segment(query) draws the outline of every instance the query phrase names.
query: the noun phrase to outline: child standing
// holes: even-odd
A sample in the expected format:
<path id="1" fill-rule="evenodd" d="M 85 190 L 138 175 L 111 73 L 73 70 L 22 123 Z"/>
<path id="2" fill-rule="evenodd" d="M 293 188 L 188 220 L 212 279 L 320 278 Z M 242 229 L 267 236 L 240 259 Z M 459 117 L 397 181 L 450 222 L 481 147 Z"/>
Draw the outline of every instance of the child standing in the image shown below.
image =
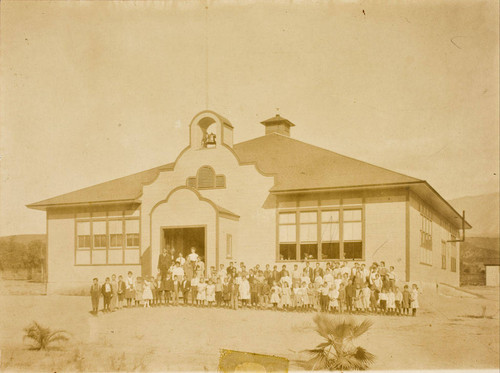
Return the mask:
<path id="1" fill-rule="evenodd" d="M 410 304 L 410 300 L 411 296 L 408 285 L 405 285 L 403 290 L 402 297 L 402 302 L 403 314 L 408 315 L 409 315 Z"/>
<path id="2" fill-rule="evenodd" d="M 324 282 L 320 290 L 320 307 L 322 312 L 327 312 L 329 304 L 329 294 L 328 283 L 326 282 Z"/>
<path id="3" fill-rule="evenodd" d="M 115 274 L 113 274 L 111 278 L 111 284 L 112 294 L 110 306 L 111 311 L 115 311 L 116 307 L 117 309 L 118 293 L 118 285 Z"/>
<path id="4" fill-rule="evenodd" d="M 101 292 L 101 290 L 98 283 L 98 279 L 97 278 L 93 278 L 93 283 L 90 288 L 90 292 L 92 305 L 92 313 L 96 316 L 98 315 L 99 299 Z"/>
<path id="5" fill-rule="evenodd" d="M 418 295 L 418 288 L 416 284 L 413 284 L 412 287 L 412 291 L 410 297 L 411 303 L 410 305 L 412 309 L 412 316 L 416 316 L 417 310 L 419 308 Z"/>
<path id="6" fill-rule="evenodd" d="M 210 306 L 211 308 L 215 301 L 215 286 L 211 278 L 208 282 L 206 289 L 206 298 L 209 308 Z"/>
<path id="7" fill-rule="evenodd" d="M 242 308 L 243 308 L 248 305 L 248 304 L 250 300 L 250 284 L 246 276 L 244 276 L 241 281 L 240 288 L 239 287 L 241 301 L 242 303 Z"/>
<path id="8" fill-rule="evenodd" d="M 370 303 L 371 291 L 368 285 L 369 284 L 365 282 L 363 289 L 362 287 L 361 295 L 362 305 L 362 309 L 364 312 L 369 311 L 370 305 Z"/>
<path id="9" fill-rule="evenodd" d="M 396 287 L 395 296 L 395 306 L 397 315 L 401 315 L 401 309 L 402 305 L 403 295 L 399 287 Z"/>
<path id="10" fill-rule="evenodd" d="M 330 287 L 329 294 L 328 293 L 329 299 L 329 310 L 332 312 L 337 312 L 338 310 L 338 299 L 339 293 L 334 284 L 333 283 Z"/>
<path id="11" fill-rule="evenodd" d="M 309 311 L 312 311 L 315 307 L 317 302 L 316 291 L 315 291 L 313 283 L 309 283 L 307 287 L 308 307 Z"/>
<path id="12" fill-rule="evenodd" d="M 273 282 L 273 286 L 271 289 L 271 294 L 270 301 L 273 306 L 273 310 L 277 310 L 277 307 L 280 302 L 280 289 L 276 281 Z"/>
<path id="13" fill-rule="evenodd" d="M 192 305 L 197 305 L 197 294 L 199 282 L 200 281 L 198 276 L 195 274 L 190 283 L 191 287 L 191 293 L 192 301 Z"/>
<path id="14" fill-rule="evenodd" d="M 153 296 L 151 288 L 151 284 L 147 277 L 144 278 L 143 287 L 143 294 L 142 298 L 144 302 L 144 308 L 149 308 L 150 306 L 150 304 L 153 298 Z"/>
<path id="15" fill-rule="evenodd" d="M 339 312 L 342 313 L 344 312 L 346 305 L 346 296 L 345 287 L 343 283 L 341 282 L 339 282 L 339 291 L 338 302 Z"/>
<path id="16" fill-rule="evenodd" d="M 284 281 L 282 284 L 281 295 L 282 293 L 281 300 L 283 310 L 288 310 L 291 304 L 291 289 L 290 289 L 288 281 Z"/>
<path id="17" fill-rule="evenodd" d="M 135 286 L 135 305 L 138 306 L 142 303 L 143 299 L 143 290 L 144 292 L 143 280 L 141 277 L 137 277 L 136 279 Z"/>
<path id="18" fill-rule="evenodd" d="M 134 288 L 135 282 L 132 276 L 132 272 L 130 270 L 125 281 L 125 298 L 127 302 L 127 308 L 131 307 L 132 305 L 133 300 L 135 297 L 135 290 Z"/>
<path id="19" fill-rule="evenodd" d="M 206 291 L 207 285 L 205 282 L 203 277 L 201 277 L 199 283 L 197 287 L 197 304 L 203 306 L 205 305 L 206 295 Z"/>
<path id="20" fill-rule="evenodd" d="M 388 292 L 387 295 L 387 303 L 388 313 L 392 315 L 393 314 L 395 313 L 395 295 L 392 287 L 390 287 Z"/>
<path id="21" fill-rule="evenodd" d="M 118 301 L 118 307 L 120 310 L 123 306 L 123 302 L 126 290 L 126 286 L 122 276 L 120 275 L 118 278 L 117 288 L 118 287 L 117 293 Z"/>
<path id="22" fill-rule="evenodd" d="M 175 275 L 173 280 L 172 283 L 173 304 L 178 307 L 179 301 L 180 281 L 178 275 Z"/>
<path id="23" fill-rule="evenodd" d="M 347 285 L 345 289 L 346 293 L 346 308 L 347 312 L 352 313 L 353 309 L 353 302 L 355 299 L 356 294 L 356 290 L 351 280 L 349 280 Z"/>
<path id="24" fill-rule="evenodd" d="M 383 287 L 382 290 L 379 295 L 379 307 L 382 314 L 385 314 L 387 309 L 387 302 L 388 298 L 385 287 L 384 289 Z"/>
<path id="25" fill-rule="evenodd" d="M 101 290 L 103 297 L 104 306 L 103 308 L 103 312 L 110 312 L 110 304 L 112 296 L 112 289 L 109 277 L 106 277 L 105 282 L 102 286 Z"/>
<path id="26" fill-rule="evenodd" d="M 223 295 L 222 293 L 224 304 L 224 306 L 228 307 L 230 305 L 231 297 L 231 286 L 229 280 L 230 277 L 228 276 L 224 278 L 224 283 L 222 289 Z"/>
<path id="27" fill-rule="evenodd" d="M 216 283 L 215 286 L 215 299 L 217 307 L 220 307 L 222 303 L 222 295 L 223 289 L 221 277 L 217 277 Z"/>
<path id="28" fill-rule="evenodd" d="M 308 291 L 308 285 L 306 281 L 305 280 L 302 284 L 301 290 L 302 306 L 303 310 L 306 311 L 308 310 L 310 305 L 310 301 Z"/>

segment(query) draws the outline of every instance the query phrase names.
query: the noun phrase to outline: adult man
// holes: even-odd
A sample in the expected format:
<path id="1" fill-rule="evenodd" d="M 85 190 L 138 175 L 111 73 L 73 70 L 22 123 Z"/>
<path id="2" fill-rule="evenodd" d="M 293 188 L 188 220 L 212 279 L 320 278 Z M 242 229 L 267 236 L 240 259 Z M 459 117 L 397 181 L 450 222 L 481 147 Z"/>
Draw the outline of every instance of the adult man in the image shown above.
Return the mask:
<path id="1" fill-rule="evenodd" d="M 158 264 L 157 268 L 161 275 L 163 281 L 166 277 L 167 273 L 172 264 L 172 260 L 171 255 L 168 254 L 168 249 L 164 248 L 161 254 L 159 255 Z"/>
<path id="2" fill-rule="evenodd" d="M 282 265 L 282 269 L 280 273 L 280 278 L 284 277 L 285 276 L 289 276 L 289 273 L 286 267 L 286 265 Z"/>
<path id="3" fill-rule="evenodd" d="M 232 278 L 234 278 L 236 275 L 237 270 L 232 261 L 231 263 L 230 261 L 229 265 L 226 270 L 227 274 Z"/>
<path id="4" fill-rule="evenodd" d="M 193 269 L 193 273 L 196 269 L 196 263 L 198 260 L 198 255 L 196 252 L 196 248 L 192 246 L 190 250 L 191 252 L 187 257 L 188 262 L 190 263 Z"/>
<path id="5" fill-rule="evenodd" d="M 321 263 L 317 262 L 313 274 L 314 272 L 314 278 L 319 277 L 323 277 L 323 270 L 320 266 L 320 264 Z"/>
<path id="6" fill-rule="evenodd" d="M 310 266 L 310 262 L 308 261 L 306 261 L 304 271 L 305 271 L 307 276 L 310 278 L 311 282 L 314 282 L 314 270 Z"/>
<path id="7" fill-rule="evenodd" d="M 267 263 L 263 274 L 267 282 L 272 285 L 272 273 L 270 269 L 270 265 L 268 264 Z"/>

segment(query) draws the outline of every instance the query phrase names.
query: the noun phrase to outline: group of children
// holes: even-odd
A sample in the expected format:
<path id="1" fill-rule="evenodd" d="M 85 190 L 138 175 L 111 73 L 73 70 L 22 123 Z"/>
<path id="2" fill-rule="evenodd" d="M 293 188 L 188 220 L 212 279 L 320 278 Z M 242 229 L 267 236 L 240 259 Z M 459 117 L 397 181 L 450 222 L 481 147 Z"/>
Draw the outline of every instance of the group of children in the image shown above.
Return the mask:
<path id="1" fill-rule="evenodd" d="M 343 262 L 328 262 L 325 269 L 318 262 L 313 269 L 308 261 L 301 270 L 296 263 L 290 272 L 284 264 L 279 271 L 276 264 L 272 270 L 268 264 L 263 271 L 259 264 L 248 270 L 243 262 L 238 269 L 231 263 L 226 269 L 222 263 L 218 271 L 213 267 L 206 273 L 197 271 L 197 264 L 194 271 L 185 271 L 185 266 L 194 265 L 187 261 L 183 263 L 177 260 L 165 273 L 155 276 L 133 277 L 133 273 L 129 271 L 126 277 L 111 275 L 101 287 L 95 277 L 91 289 L 93 313 L 97 314 L 101 294 L 104 302 L 103 312 L 109 312 L 126 307 L 147 307 L 167 305 L 186 305 L 216 307 L 270 309 L 277 310 L 316 311 L 340 313 L 370 313 L 396 315 L 415 315 L 419 306 L 418 302 L 419 290 L 415 283 L 410 290 L 409 285 L 397 286 L 397 279 L 393 267 L 386 268 L 384 262 L 374 263 L 368 269 L 364 264 L 356 263 L 350 268 Z"/>

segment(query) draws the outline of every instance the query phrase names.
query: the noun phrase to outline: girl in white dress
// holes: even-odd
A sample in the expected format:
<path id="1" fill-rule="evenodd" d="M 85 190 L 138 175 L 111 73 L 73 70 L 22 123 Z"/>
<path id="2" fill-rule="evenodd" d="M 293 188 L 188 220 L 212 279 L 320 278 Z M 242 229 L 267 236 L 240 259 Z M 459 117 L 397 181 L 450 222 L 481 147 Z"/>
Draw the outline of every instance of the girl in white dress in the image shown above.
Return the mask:
<path id="1" fill-rule="evenodd" d="M 332 311 L 337 312 L 338 310 L 338 299 L 339 293 L 337 289 L 336 290 L 335 285 L 332 284 L 330 287 L 330 290 L 328 294 L 329 298 L 329 310 Z"/>
<path id="2" fill-rule="evenodd" d="M 290 307 L 291 299 L 291 290 L 287 281 L 284 281 L 282 285 L 282 289 L 281 290 L 282 294 L 281 299 L 282 307 L 285 311 L 286 310 Z"/>
<path id="3" fill-rule="evenodd" d="M 280 302 L 280 287 L 278 286 L 276 281 L 273 282 L 273 286 L 271 289 L 271 293 L 270 302 L 273 306 L 273 310 L 276 310 L 278 305 Z"/>
<path id="4" fill-rule="evenodd" d="M 394 314 L 395 312 L 395 293 L 394 293 L 392 288 L 389 288 L 389 290 L 387 294 L 387 305 L 388 313 L 390 314 Z"/>
<path id="5" fill-rule="evenodd" d="M 248 280 L 246 276 L 242 278 L 242 280 L 239 288 L 241 301 L 242 301 L 242 307 L 243 307 L 247 306 L 250 299 L 251 294 L 250 293 L 250 285 Z"/>
<path id="6" fill-rule="evenodd" d="M 206 288 L 206 298 L 207 302 L 210 307 L 214 304 L 215 300 L 215 286 L 211 279 L 210 279 Z"/>
<path id="7" fill-rule="evenodd" d="M 153 295 L 151 289 L 151 284 L 148 280 L 147 278 L 144 279 L 143 288 L 143 295 L 144 307 L 146 308 L 150 307 L 150 303 L 153 298 Z"/>
<path id="8" fill-rule="evenodd" d="M 417 310 L 419 308 L 418 295 L 419 295 L 418 291 L 418 287 L 416 284 L 412 284 L 412 289 L 410 297 L 411 303 L 410 307 L 412 308 L 412 316 L 416 316 Z"/>
<path id="9" fill-rule="evenodd" d="M 302 282 L 301 292 L 302 300 L 302 307 L 306 310 L 309 308 L 310 302 L 308 294 L 308 285 L 306 282 Z"/>
<path id="10" fill-rule="evenodd" d="M 207 285 L 205 282 L 204 277 L 200 278 L 199 283 L 197 287 L 197 304 L 203 306 L 205 305 L 206 295 L 206 291 Z"/>

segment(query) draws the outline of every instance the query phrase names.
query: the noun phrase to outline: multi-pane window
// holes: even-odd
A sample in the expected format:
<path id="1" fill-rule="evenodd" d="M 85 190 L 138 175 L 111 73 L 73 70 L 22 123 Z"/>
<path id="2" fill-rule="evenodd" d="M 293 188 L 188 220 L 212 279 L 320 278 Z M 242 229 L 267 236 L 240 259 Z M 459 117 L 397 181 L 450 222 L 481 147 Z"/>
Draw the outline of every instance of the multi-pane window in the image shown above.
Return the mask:
<path id="1" fill-rule="evenodd" d="M 325 209 L 310 211 L 303 211 L 283 212 L 279 213 L 279 242 L 280 260 L 326 259 L 363 259 L 362 224 L 362 208 L 350 208 L 340 209 Z"/>
<path id="2" fill-rule="evenodd" d="M 140 251 L 139 214 L 138 209 L 124 212 L 122 211 L 89 213 L 81 214 L 77 214 L 76 220 L 76 240 L 75 265 L 123 264 L 140 264 Z"/>
<path id="3" fill-rule="evenodd" d="M 291 212 L 289 213 L 279 213 L 279 242 L 280 260 L 296 260 L 296 244 L 297 240 L 296 233 L 296 212 Z"/>
<path id="4" fill-rule="evenodd" d="M 300 212 L 300 253 L 300 259 L 318 259 L 318 246 L 317 217 L 318 213 L 316 211 L 309 212 Z"/>
<path id="5" fill-rule="evenodd" d="M 339 218 L 339 210 L 332 210 L 330 211 L 321 211 L 321 259 L 340 259 L 340 251 Z"/>
<path id="6" fill-rule="evenodd" d="M 344 259 L 358 259 L 362 258 L 362 236 L 361 209 L 351 209 L 349 210 L 344 210 L 343 217 L 343 230 L 344 252 Z"/>
<path id="7" fill-rule="evenodd" d="M 450 268 L 451 272 L 456 272 L 457 270 L 457 250 L 458 252 L 456 242 L 451 242 L 451 251 L 450 264 Z M 456 240 L 456 236 L 452 235 L 451 240 Z"/>
<path id="8" fill-rule="evenodd" d="M 432 214 L 429 208 L 425 204 L 421 203 L 420 205 L 421 223 L 420 235 L 421 239 L 420 252 L 420 263 L 432 265 Z"/>

